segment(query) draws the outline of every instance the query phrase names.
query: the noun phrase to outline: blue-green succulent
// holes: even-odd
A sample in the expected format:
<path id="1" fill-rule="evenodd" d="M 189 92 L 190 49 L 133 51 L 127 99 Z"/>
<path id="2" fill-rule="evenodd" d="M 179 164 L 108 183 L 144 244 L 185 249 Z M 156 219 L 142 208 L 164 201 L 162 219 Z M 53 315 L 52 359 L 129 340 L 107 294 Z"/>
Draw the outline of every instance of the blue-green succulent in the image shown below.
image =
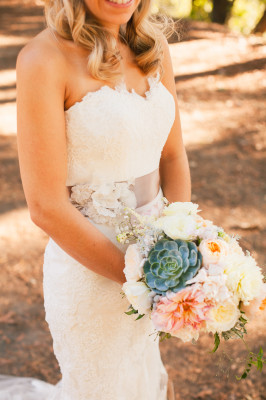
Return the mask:
<path id="1" fill-rule="evenodd" d="M 146 283 L 156 294 L 164 294 L 168 291 L 177 292 L 186 287 L 186 282 L 195 276 L 202 264 L 202 256 L 194 242 L 189 241 L 185 241 L 178 239 L 174 240 L 168 239 L 160 239 L 150 251 L 147 259 L 144 265 L 144 272 Z"/>

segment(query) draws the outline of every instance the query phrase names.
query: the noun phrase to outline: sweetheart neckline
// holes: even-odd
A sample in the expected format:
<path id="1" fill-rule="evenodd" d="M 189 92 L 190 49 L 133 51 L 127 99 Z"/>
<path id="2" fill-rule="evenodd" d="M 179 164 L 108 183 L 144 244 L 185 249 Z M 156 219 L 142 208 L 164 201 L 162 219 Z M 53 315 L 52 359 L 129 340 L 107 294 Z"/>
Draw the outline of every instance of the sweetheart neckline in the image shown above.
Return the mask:
<path id="1" fill-rule="evenodd" d="M 113 92 L 118 93 L 124 93 L 130 95 L 134 95 L 144 101 L 148 101 L 152 93 L 153 89 L 159 86 L 160 85 L 162 86 L 172 95 L 166 87 L 159 79 L 160 76 L 158 71 L 156 77 L 152 76 L 148 77 L 147 80 L 149 85 L 149 89 L 142 95 L 138 94 L 133 87 L 131 90 L 127 89 L 125 82 L 126 81 L 122 81 L 117 85 L 113 88 L 112 87 L 108 85 L 104 85 L 95 91 L 89 91 L 80 99 L 82 100 L 77 101 L 67 109 L 63 111 L 67 114 L 70 110 L 71 110 L 77 106 L 83 104 L 84 101 L 89 97 L 100 92 L 104 89 L 108 89 Z"/>

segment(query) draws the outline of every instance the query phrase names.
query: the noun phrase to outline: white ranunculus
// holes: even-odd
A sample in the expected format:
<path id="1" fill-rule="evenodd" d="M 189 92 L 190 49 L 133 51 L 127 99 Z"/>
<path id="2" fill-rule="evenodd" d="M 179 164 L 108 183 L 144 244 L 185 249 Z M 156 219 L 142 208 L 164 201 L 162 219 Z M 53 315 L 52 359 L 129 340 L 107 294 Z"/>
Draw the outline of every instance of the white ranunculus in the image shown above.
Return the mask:
<path id="1" fill-rule="evenodd" d="M 163 211 L 163 215 L 167 216 L 184 215 L 195 215 L 201 210 L 198 210 L 198 204 L 197 204 L 190 202 L 176 202 L 172 203 L 166 207 L 165 207 Z"/>
<path id="2" fill-rule="evenodd" d="M 261 268 L 257 266 L 256 262 L 253 257 L 247 255 L 243 255 L 235 253 L 229 257 L 225 267 L 224 268 L 224 272 L 227 277 L 226 284 L 229 290 L 236 294 L 238 296 L 239 300 L 243 301 L 244 305 L 248 305 L 250 301 L 257 297 L 260 292 L 262 288 L 263 282 L 263 276 L 261 272 Z"/>
<path id="3" fill-rule="evenodd" d="M 224 264 L 226 258 L 228 254 L 228 245 L 225 241 L 221 239 L 217 239 L 213 240 L 211 239 L 207 239 L 209 240 L 202 240 L 199 246 L 199 249 L 202 255 L 203 259 L 202 263 L 204 267 L 208 267 L 209 264 L 216 264 L 220 265 Z"/>
<path id="4" fill-rule="evenodd" d="M 167 216 L 159 218 L 155 223 L 156 226 L 164 231 L 166 235 L 173 239 L 177 239 L 188 240 L 194 239 L 196 236 L 195 232 L 196 230 L 196 223 L 194 218 L 190 216 L 178 215 L 172 216 Z"/>
<path id="5" fill-rule="evenodd" d="M 234 327 L 238 320 L 240 316 L 240 312 L 238 307 L 238 303 L 234 298 L 230 298 L 220 303 L 210 309 L 209 314 L 209 318 L 206 322 L 206 328 L 207 332 L 218 333 L 224 332 L 229 330 Z"/>
<path id="6" fill-rule="evenodd" d="M 138 248 L 137 244 L 131 244 L 133 245 L 129 245 L 126 251 L 125 256 L 125 267 L 123 271 L 126 277 L 127 281 L 131 281 L 135 282 L 139 280 L 142 277 L 143 273 L 143 263 L 146 261 L 142 257 L 138 249 Z"/>
<path id="7" fill-rule="evenodd" d="M 151 312 L 152 298 L 151 291 L 144 282 L 125 282 L 122 287 L 122 289 L 124 292 L 128 300 L 132 305 L 134 309 L 139 311 L 138 312 L 141 314 L 147 314 L 150 310 Z"/>

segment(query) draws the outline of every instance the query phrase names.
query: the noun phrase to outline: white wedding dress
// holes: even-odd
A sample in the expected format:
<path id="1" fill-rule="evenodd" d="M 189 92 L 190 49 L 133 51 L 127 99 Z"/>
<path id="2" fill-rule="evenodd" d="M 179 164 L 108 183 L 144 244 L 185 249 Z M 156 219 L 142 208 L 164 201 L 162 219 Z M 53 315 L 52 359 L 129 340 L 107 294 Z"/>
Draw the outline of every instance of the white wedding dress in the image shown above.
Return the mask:
<path id="1" fill-rule="evenodd" d="M 129 305 L 128 300 L 121 295 L 121 285 L 94 272 L 82 265 L 65 252 L 50 237 L 44 253 L 43 276 L 44 302 L 46 317 L 52 336 L 55 355 L 59 363 L 63 378 L 56 386 L 31 378 L 0 376 L 0 400 L 166 400 L 168 376 L 161 360 L 158 339 L 155 335 L 151 320 L 147 315 L 135 322 L 135 316 L 125 314 Z M 133 90 L 130 92 L 123 81 L 113 89 L 107 85 L 94 92 L 87 93 L 80 102 L 76 103 L 65 112 L 68 156 L 68 173 L 66 185 L 72 187 L 70 201 L 100 230 L 117 246 L 125 253 L 127 245 L 120 245 L 116 239 L 116 226 L 121 205 L 133 207 L 141 214 L 159 215 L 163 204 L 163 195 L 159 180 L 159 164 L 161 153 L 175 118 L 175 103 L 172 95 L 162 83 L 159 73 L 148 78 L 149 89 L 143 97 Z"/>

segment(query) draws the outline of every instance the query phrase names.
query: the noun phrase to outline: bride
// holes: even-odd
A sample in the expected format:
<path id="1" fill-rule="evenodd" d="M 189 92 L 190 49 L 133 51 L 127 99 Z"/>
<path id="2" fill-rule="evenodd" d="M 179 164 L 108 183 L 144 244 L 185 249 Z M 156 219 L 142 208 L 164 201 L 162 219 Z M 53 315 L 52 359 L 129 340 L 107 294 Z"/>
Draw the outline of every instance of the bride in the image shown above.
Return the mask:
<path id="1" fill-rule="evenodd" d="M 158 339 L 154 339 L 152 322 L 147 315 L 138 321 L 124 314 L 130 303 L 120 294 L 124 280 L 124 256 L 127 245 L 118 244 L 116 227 L 120 217 L 119 211 L 124 205 L 135 208 L 140 214 L 160 215 L 164 196 L 170 201 L 190 201 L 190 176 L 186 153 L 183 145 L 173 70 L 167 40 L 167 23 L 150 18 L 150 0 L 46 0 L 45 9 L 47 27 L 24 47 L 18 56 L 17 69 L 18 149 L 22 182 L 32 221 L 50 236 L 44 254 L 43 277 L 44 303 L 47 321 L 53 340 L 54 351 L 62 373 L 62 380 L 55 386 L 35 379 L 2 376 L 0 380 L 0 400 L 164 400 L 174 398 L 172 387 L 160 355 Z"/>

